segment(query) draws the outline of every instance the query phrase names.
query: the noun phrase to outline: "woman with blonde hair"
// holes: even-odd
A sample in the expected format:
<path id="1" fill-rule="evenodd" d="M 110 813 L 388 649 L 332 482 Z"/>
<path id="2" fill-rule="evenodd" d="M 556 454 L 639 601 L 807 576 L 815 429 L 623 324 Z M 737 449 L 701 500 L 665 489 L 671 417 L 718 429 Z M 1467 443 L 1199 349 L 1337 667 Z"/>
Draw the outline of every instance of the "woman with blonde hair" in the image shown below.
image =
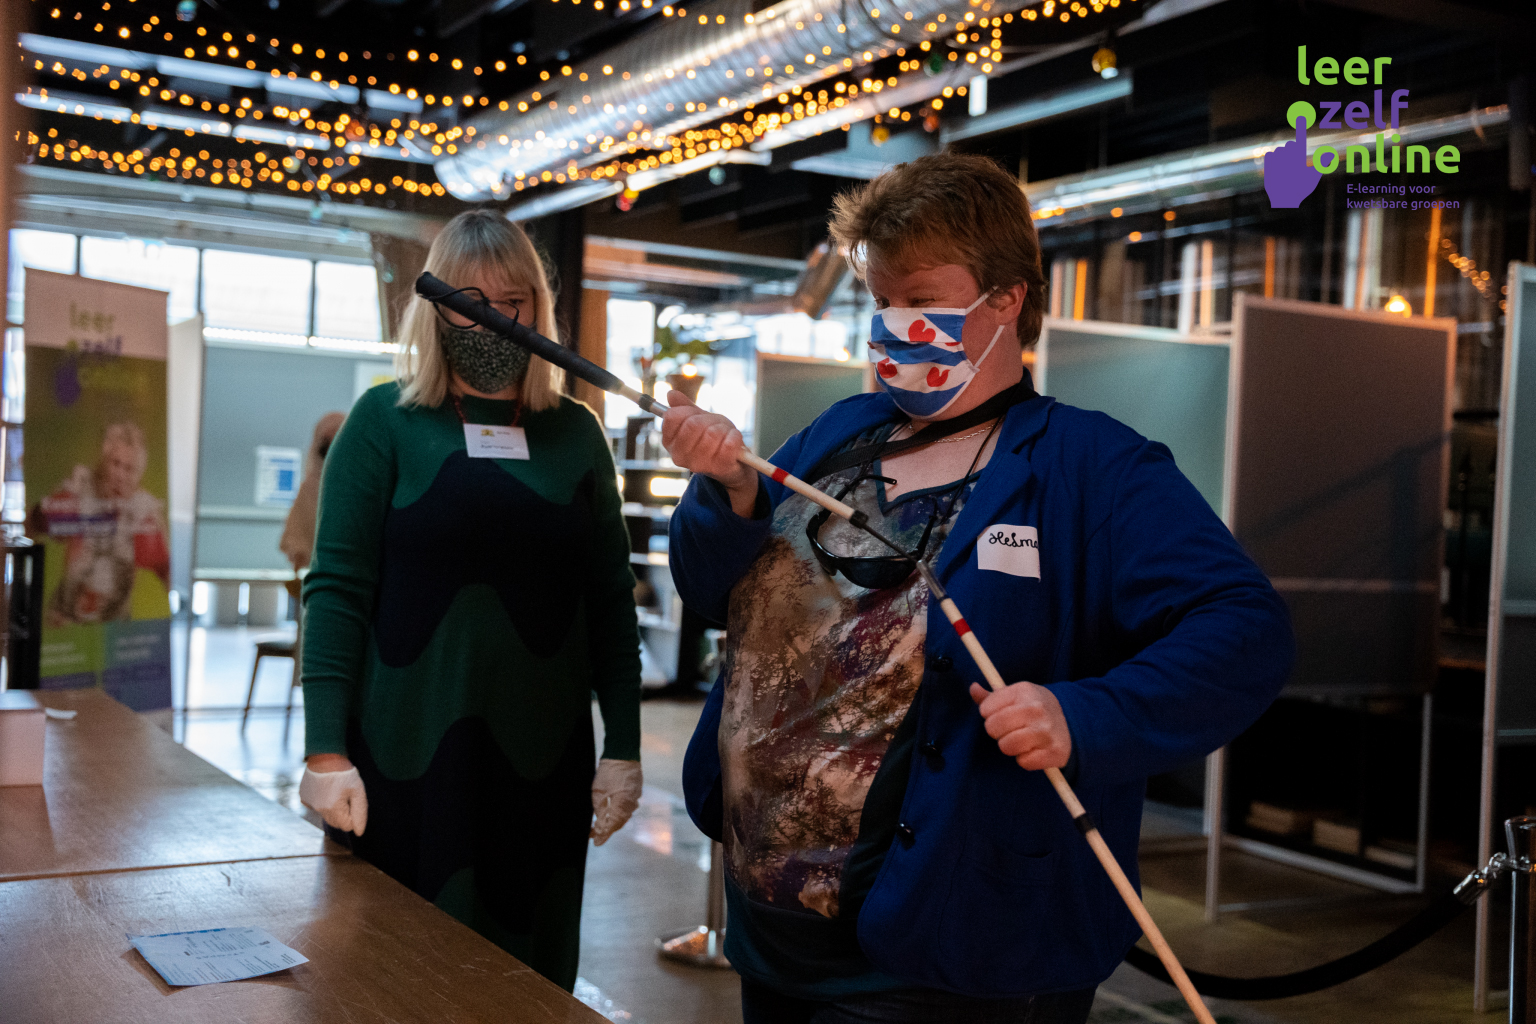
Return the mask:
<path id="1" fill-rule="evenodd" d="M 626 534 L 607 439 L 590 409 L 559 393 L 554 368 L 503 338 L 414 297 L 403 318 L 397 381 L 373 388 L 359 399 L 333 443 L 324 471 L 314 556 L 306 582 L 303 657 L 307 764 L 300 797 L 362 856 L 569 991 L 575 984 L 586 839 L 602 842 L 626 821 L 639 800 L 639 644 Z M 537 253 L 525 233 L 493 211 L 476 209 L 452 219 L 430 248 L 425 269 L 554 338 L 553 297 Z M 595 692 L 604 720 L 604 750 L 597 770 L 589 703 Z"/>

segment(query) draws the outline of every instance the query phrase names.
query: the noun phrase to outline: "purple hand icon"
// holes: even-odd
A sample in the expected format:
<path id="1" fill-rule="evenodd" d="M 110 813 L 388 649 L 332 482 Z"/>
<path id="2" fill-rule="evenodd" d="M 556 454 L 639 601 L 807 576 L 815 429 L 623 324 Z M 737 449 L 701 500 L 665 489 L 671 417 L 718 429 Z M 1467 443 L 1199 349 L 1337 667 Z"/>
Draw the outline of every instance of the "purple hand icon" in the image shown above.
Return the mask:
<path id="1" fill-rule="evenodd" d="M 1295 208 L 1316 189 L 1321 177 L 1320 171 L 1306 163 L 1306 118 L 1300 115 L 1296 119 L 1296 139 L 1264 155 L 1264 187 L 1270 199 L 1272 209 Z"/>

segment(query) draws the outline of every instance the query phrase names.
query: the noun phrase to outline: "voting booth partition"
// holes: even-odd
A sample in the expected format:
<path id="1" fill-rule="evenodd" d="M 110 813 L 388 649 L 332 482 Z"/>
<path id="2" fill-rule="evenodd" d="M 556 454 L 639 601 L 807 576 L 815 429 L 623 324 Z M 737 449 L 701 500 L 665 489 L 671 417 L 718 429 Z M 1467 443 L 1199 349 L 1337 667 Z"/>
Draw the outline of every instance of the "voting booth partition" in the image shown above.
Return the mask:
<path id="1" fill-rule="evenodd" d="M 1505 371 L 1500 422 L 1493 579 L 1490 596 L 1487 660 L 1488 671 L 1497 684 L 1489 690 L 1490 738 L 1500 744 L 1536 743 L 1536 620 L 1536 265 L 1511 264 L 1508 289 L 1510 306 L 1506 324 Z"/>
<path id="2" fill-rule="evenodd" d="M 1231 747 L 1229 771 L 1215 775 L 1231 787 L 1222 803 L 1235 844 L 1359 882 L 1392 892 L 1423 891 L 1427 864 L 1432 690 L 1437 671 L 1456 322 L 1240 295 L 1234 317 L 1228 452 L 1228 525 L 1287 600 L 1297 640 L 1297 664 L 1281 701 Z M 1400 781 L 1416 760 L 1417 794 Z M 1209 893 L 1207 916 L 1219 908 Z"/>
<path id="3" fill-rule="evenodd" d="M 1187 335 L 1171 329 L 1115 323 L 1046 318 L 1036 350 L 1034 373 L 1037 390 L 1072 406 L 1104 412 L 1142 434 L 1167 446 L 1179 467 L 1216 512 L 1226 518 L 1227 486 L 1228 393 L 1230 373 L 1230 340 L 1225 335 Z M 1154 782 L 1154 786 L 1171 787 L 1180 795 L 1203 792 L 1205 840 L 1195 838 L 1193 845 L 1220 844 L 1222 831 L 1216 823 L 1221 800 L 1219 755 L 1213 755 L 1208 765 L 1193 764 Z M 1166 837 L 1145 842 L 1143 852 L 1180 850 L 1191 845 L 1187 840 Z M 1207 876 L 1207 903 L 1214 907 L 1217 873 L 1214 867 Z"/>
<path id="4" fill-rule="evenodd" d="M 1169 447 L 1179 467 L 1218 514 L 1224 513 L 1229 346 L 1227 337 L 1185 335 L 1170 329 L 1121 324 L 1046 318 L 1036 350 L 1035 383 L 1037 390 L 1072 406 L 1104 412 L 1142 434 Z"/>
<path id="5" fill-rule="evenodd" d="M 1509 268 L 1496 472 L 1482 736 L 1478 858 L 1483 862 L 1504 844 L 1496 829 L 1505 816 L 1496 783 L 1499 749 L 1536 742 L 1536 266 L 1515 262 Z M 1475 995 L 1481 1009 L 1489 986 L 1490 923 L 1488 906 L 1478 905 Z"/>
<path id="6" fill-rule="evenodd" d="M 1286 597 L 1299 638 L 1305 638 L 1288 692 L 1295 696 L 1374 695 L 1427 691 L 1434 681 L 1455 326 L 1452 320 L 1408 318 L 1277 300 L 1240 301 L 1233 336 L 1233 383 L 1229 456 L 1233 487 L 1228 512 L 1229 526 Z"/>
<path id="7" fill-rule="evenodd" d="M 869 365 L 864 362 L 835 360 L 772 354 L 759 352 L 756 357 L 756 392 L 750 448 L 764 458 L 769 457 L 787 440 L 812 422 L 819 414 L 837 401 L 870 389 Z"/>
<path id="8" fill-rule="evenodd" d="M 1205 840 L 1209 846 L 1206 913 L 1213 920 L 1219 911 L 1221 849 L 1227 845 L 1395 892 L 1422 888 L 1427 828 L 1429 689 L 1435 674 L 1454 322 L 1343 310 L 1337 307 L 1239 295 L 1231 335 L 1183 335 L 1161 328 L 1048 319 L 1037 354 L 1039 390 L 1070 404 L 1103 411 L 1169 447 L 1180 467 L 1222 517 L 1287 600 L 1296 630 L 1299 661 L 1281 701 L 1246 735 L 1208 760 L 1204 778 Z M 1406 760 L 1418 768 L 1416 793 L 1393 778 Z M 1287 744 L 1293 755 L 1276 762 L 1277 747 Z M 1299 738 L 1308 757 L 1293 756 Z"/>

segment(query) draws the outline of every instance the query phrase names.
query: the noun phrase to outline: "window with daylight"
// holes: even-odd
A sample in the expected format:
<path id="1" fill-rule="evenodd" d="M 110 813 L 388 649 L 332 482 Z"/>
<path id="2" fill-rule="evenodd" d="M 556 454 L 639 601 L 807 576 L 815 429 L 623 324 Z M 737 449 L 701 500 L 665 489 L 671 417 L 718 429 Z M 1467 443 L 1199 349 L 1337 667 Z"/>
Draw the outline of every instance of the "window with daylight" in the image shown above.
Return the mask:
<path id="1" fill-rule="evenodd" d="M 209 249 L 204 252 L 203 281 L 203 305 L 206 327 L 307 336 L 310 332 L 310 305 L 313 264 L 306 259 Z"/>
<path id="2" fill-rule="evenodd" d="M 168 292 L 167 319 L 171 324 L 196 316 L 196 297 L 198 274 L 198 251 L 195 247 L 172 245 L 157 241 L 134 238 L 103 238 L 86 236 L 81 239 L 80 260 L 82 276 Z"/>
<path id="3" fill-rule="evenodd" d="M 632 387 L 639 388 L 642 382 L 639 360 L 642 354 L 649 354 L 654 343 L 656 306 L 648 301 L 610 298 L 607 302 L 607 368 Z M 605 425 L 611 428 L 624 428 L 629 416 L 639 412 L 627 400 L 611 399 L 604 403 Z"/>
<path id="4" fill-rule="evenodd" d="M 319 261 L 315 265 L 315 285 L 316 301 L 314 334 L 319 337 L 354 340 L 377 341 L 382 339 L 377 271 L 373 265 Z"/>
<path id="5" fill-rule="evenodd" d="M 7 319 L 13 323 L 21 323 L 24 315 L 25 268 L 33 268 L 67 274 L 76 273 L 76 236 L 69 233 L 22 229 L 10 231 L 10 265 L 7 295 Z"/>

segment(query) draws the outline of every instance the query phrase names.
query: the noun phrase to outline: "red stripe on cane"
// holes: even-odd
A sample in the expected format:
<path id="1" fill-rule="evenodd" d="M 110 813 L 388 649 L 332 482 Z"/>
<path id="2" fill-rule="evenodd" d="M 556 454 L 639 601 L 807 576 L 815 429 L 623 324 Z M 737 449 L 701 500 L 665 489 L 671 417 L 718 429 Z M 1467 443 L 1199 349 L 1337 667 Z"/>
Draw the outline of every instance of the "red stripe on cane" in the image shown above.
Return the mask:
<path id="1" fill-rule="evenodd" d="M 775 468 L 771 476 L 774 481 L 782 484 L 790 475 L 782 468 Z"/>
<path id="2" fill-rule="evenodd" d="M 953 623 L 954 628 L 957 634 L 962 637 L 972 630 L 963 618 L 957 617 Z"/>

